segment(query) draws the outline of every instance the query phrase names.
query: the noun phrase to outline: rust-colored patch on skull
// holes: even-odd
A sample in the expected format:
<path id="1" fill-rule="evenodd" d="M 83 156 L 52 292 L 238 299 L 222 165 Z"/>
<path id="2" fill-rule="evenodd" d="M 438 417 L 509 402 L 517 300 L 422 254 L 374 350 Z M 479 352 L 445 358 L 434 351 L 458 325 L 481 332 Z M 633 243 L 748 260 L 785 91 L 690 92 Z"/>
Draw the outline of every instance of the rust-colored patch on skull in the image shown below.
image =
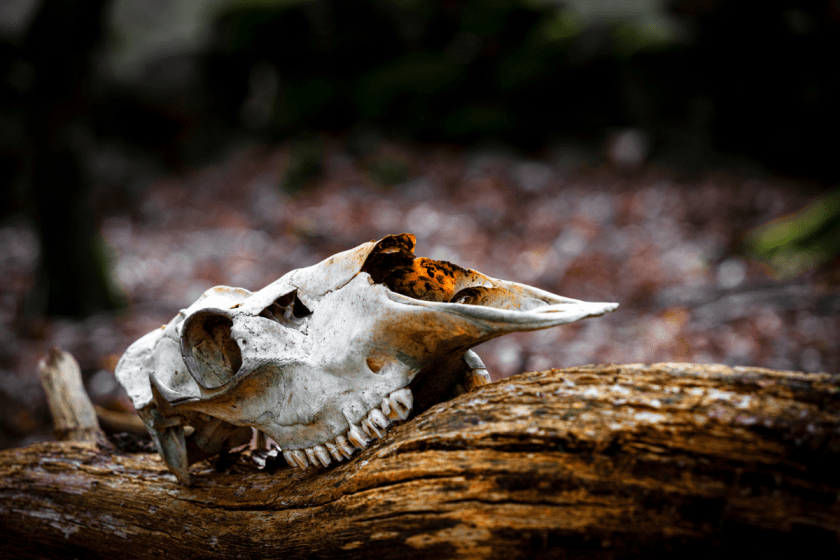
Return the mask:
<path id="1" fill-rule="evenodd" d="M 369 273 L 374 282 L 386 285 L 392 291 L 419 300 L 439 302 L 449 302 L 455 295 L 459 281 L 468 275 L 468 270 L 446 261 L 438 261 L 423 257 L 416 257 L 413 251 L 415 238 L 407 233 L 384 238 L 377 246 L 367 259 L 360 271 Z"/>
<path id="2" fill-rule="evenodd" d="M 455 293 L 457 282 L 464 272 L 460 267 L 444 261 L 436 261 L 421 257 L 414 260 L 408 265 L 394 269 L 385 279 L 383 283 L 394 292 L 421 300 L 439 302 L 447 302 L 451 300 Z"/>

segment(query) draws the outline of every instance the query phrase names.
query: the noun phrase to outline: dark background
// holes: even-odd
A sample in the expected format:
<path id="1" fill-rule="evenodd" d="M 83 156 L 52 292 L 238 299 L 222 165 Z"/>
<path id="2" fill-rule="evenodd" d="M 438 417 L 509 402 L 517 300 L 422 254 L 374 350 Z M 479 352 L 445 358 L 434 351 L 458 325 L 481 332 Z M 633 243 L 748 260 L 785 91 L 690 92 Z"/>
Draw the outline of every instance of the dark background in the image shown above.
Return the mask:
<path id="1" fill-rule="evenodd" d="M 258 288 L 282 274 L 374 237 L 406 230 L 418 233 L 421 253 L 574 297 L 622 302 L 620 313 L 554 334 L 523 335 L 493 342 L 482 355 L 497 377 L 531 369 L 599 361 L 691 360 L 819 371 L 839 368 L 837 198 L 829 193 L 838 180 L 840 1 L 693 0 L 617 2 L 599 1 L 290 1 L 200 0 L 44 1 L 12 0 L 0 7 L 0 241 L 3 337 L 0 352 L 0 446 L 46 437 L 49 419 L 34 374 L 36 358 L 56 342 L 78 356 L 91 391 L 103 405 L 126 406 L 110 372 L 128 343 L 168 319 L 213 284 Z M 786 216 L 788 247 L 782 252 L 755 228 Z M 822 200 L 810 216 L 791 213 Z"/>

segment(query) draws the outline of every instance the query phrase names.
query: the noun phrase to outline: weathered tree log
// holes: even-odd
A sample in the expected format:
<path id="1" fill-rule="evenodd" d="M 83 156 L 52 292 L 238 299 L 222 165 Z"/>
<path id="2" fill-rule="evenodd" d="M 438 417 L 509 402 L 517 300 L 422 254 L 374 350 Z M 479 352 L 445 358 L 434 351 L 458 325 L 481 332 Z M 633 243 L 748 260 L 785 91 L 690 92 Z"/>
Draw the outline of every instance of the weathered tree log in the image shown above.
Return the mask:
<path id="1" fill-rule="evenodd" d="M 741 554 L 749 558 L 798 556 L 840 557 L 840 376 L 686 364 L 592 366 L 521 374 L 441 404 L 398 427 L 352 460 L 330 469 L 256 471 L 240 463 L 219 474 L 207 462 L 193 466 L 193 487 L 180 486 L 155 454 L 121 454 L 90 443 L 43 443 L 0 453 L 0 553 L 3 557 L 216 558 L 381 557 L 396 554 L 403 558 L 599 556 L 604 558 L 638 556 L 701 557 Z"/>

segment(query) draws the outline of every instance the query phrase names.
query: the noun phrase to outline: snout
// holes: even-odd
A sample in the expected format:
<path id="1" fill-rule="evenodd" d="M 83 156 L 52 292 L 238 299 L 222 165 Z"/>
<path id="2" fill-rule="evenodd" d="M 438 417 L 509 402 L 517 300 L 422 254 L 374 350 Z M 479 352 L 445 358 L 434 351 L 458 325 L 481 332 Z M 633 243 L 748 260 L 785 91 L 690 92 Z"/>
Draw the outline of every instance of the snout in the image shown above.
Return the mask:
<path id="1" fill-rule="evenodd" d="M 600 316 L 615 310 L 619 304 L 610 302 L 589 302 L 565 298 L 544 292 L 549 298 L 544 296 L 539 298 L 521 295 L 499 286 L 494 297 L 487 297 L 467 302 L 439 302 L 419 300 L 392 292 L 387 293 L 390 299 L 401 304 L 424 307 L 435 311 L 459 316 L 492 331 L 496 337 L 511 332 L 537 330 L 566 324 L 587 318 Z M 521 285 L 515 285 L 521 288 L 531 288 Z"/>

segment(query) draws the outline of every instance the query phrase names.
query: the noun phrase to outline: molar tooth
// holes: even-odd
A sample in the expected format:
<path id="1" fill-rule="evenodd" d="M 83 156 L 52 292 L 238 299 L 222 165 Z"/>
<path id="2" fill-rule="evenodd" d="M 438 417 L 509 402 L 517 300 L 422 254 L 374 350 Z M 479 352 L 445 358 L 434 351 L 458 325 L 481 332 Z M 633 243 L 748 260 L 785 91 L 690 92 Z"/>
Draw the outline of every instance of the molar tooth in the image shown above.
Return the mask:
<path id="1" fill-rule="evenodd" d="M 314 454 L 320 462 L 323 467 L 327 467 L 331 462 L 330 455 L 326 448 L 321 444 L 317 444 L 312 449 Z"/>
<path id="2" fill-rule="evenodd" d="M 296 468 L 298 465 L 289 451 L 283 451 L 282 453 L 285 460 L 289 466 L 294 467 Z"/>
<path id="3" fill-rule="evenodd" d="M 385 429 L 389 427 L 391 423 L 389 419 L 378 409 L 374 408 L 369 412 L 368 417 L 374 425 L 380 428 Z"/>
<path id="4" fill-rule="evenodd" d="M 367 423 L 367 418 L 365 418 L 360 422 L 360 426 L 365 435 L 371 438 L 375 437 L 371 434 L 371 432 L 370 427 L 368 421 Z"/>
<path id="5" fill-rule="evenodd" d="M 283 452 L 284 457 L 289 465 L 299 468 L 304 469 L 308 467 L 308 462 L 305 454 L 300 450 L 289 450 Z"/>
<path id="6" fill-rule="evenodd" d="M 389 397 L 385 397 L 382 402 L 381 407 L 383 411 L 390 420 L 395 421 L 402 420 L 401 415 L 399 411 L 401 407 L 398 403 Z"/>
<path id="7" fill-rule="evenodd" d="M 402 404 L 409 410 L 411 410 L 413 406 L 413 395 L 410 389 L 404 388 L 393 392 L 389 395 L 391 398 Z"/>
<path id="8" fill-rule="evenodd" d="M 305 469 L 309 467 L 309 463 L 306 456 L 304 451 L 300 450 L 292 450 L 292 454 L 294 458 L 298 464 L 300 468 Z"/>
<path id="9" fill-rule="evenodd" d="M 319 466 L 319 462 L 314 453 L 314 450 L 311 448 L 304 448 L 303 450 L 310 464 L 314 466 Z"/>
<path id="10" fill-rule="evenodd" d="M 359 427 L 353 424 L 351 424 L 349 429 L 347 433 L 347 438 L 349 442 L 357 448 L 361 450 L 365 449 L 369 441 L 368 439 Z"/>
<path id="11" fill-rule="evenodd" d="M 374 423 L 368 416 L 361 421 L 361 426 L 366 435 L 370 436 L 372 438 L 381 438 L 384 434 L 384 430 L 380 432 L 380 428 L 374 424 Z"/>
<path id="12" fill-rule="evenodd" d="M 355 451 L 352 445 L 350 445 L 344 435 L 338 435 L 335 440 L 336 445 L 340 452 L 348 459 L 352 456 Z"/>
<path id="13" fill-rule="evenodd" d="M 388 418 L 395 419 L 406 420 L 413 406 L 413 396 L 410 389 L 404 388 L 391 393 L 388 398 L 388 409 L 389 407 Z M 383 406 L 383 412 L 385 407 Z"/>
<path id="14" fill-rule="evenodd" d="M 340 462 L 344 460 L 344 456 L 335 443 L 331 442 L 325 442 L 324 445 L 332 457 L 336 460 Z"/>

